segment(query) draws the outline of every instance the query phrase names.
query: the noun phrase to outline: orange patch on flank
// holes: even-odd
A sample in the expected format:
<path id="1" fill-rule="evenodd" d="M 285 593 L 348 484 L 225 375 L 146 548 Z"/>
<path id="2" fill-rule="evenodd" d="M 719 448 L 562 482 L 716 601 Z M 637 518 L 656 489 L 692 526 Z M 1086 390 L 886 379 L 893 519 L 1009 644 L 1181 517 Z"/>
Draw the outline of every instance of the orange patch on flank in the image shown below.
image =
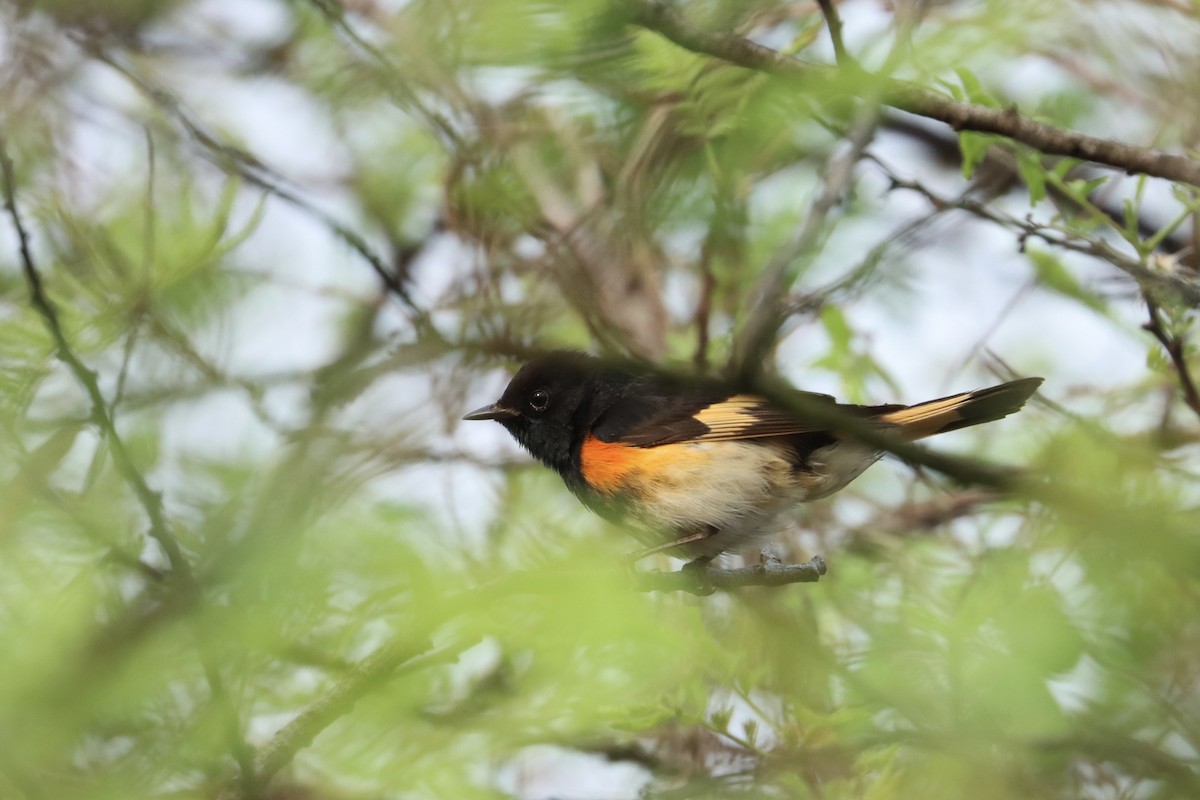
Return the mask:
<path id="1" fill-rule="evenodd" d="M 636 468 L 638 448 L 615 443 L 607 443 L 589 435 L 583 442 L 580 453 L 580 467 L 585 480 L 594 488 L 603 492 L 614 493 L 622 488 L 629 473 Z"/>
<path id="2" fill-rule="evenodd" d="M 671 483 L 674 471 L 684 466 L 694 466 L 697 462 L 710 460 L 711 456 L 686 443 L 681 443 L 645 448 L 605 442 L 589 435 L 582 444 L 580 455 L 580 467 L 584 478 L 595 490 L 611 494 L 626 491 L 637 491 L 648 484 Z"/>

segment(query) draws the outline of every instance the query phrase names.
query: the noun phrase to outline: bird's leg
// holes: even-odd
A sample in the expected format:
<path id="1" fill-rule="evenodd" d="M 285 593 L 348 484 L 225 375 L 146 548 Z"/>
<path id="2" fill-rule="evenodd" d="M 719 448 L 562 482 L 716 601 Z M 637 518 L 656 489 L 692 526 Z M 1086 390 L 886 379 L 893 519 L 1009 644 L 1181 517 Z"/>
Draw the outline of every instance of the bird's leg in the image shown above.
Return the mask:
<path id="1" fill-rule="evenodd" d="M 718 528 L 706 526 L 699 531 L 631 554 L 630 564 L 651 555 L 707 540 L 718 533 Z M 708 564 L 714 559 L 715 555 L 697 557 L 686 564 L 680 571 L 690 577 L 695 586 L 687 590 L 698 595 L 710 595 L 715 591 L 707 571 Z"/>
<path id="2" fill-rule="evenodd" d="M 707 526 L 701 531 L 664 543 L 636 551 L 629 556 L 630 561 L 636 562 L 655 554 L 709 539 L 718 532 L 715 528 Z"/>

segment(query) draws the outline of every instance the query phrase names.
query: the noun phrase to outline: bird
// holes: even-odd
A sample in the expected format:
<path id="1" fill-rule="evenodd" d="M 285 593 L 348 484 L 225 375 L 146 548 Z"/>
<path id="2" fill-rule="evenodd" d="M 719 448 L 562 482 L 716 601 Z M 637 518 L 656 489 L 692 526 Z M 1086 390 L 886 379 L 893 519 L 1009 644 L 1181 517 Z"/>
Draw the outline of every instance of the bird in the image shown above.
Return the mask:
<path id="1" fill-rule="evenodd" d="M 463 420 L 496 420 L 537 460 L 560 475 L 567 487 L 587 508 L 625 527 L 644 546 L 635 559 L 661 552 L 689 560 L 689 566 L 703 564 L 724 553 L 747 552 L 768 542 L 786 523 L 786 515 L 795 505 L 824 498 L 844 488 L 881 457 L 884 451 L 837 427 L 839 418 L 847 429 L 865 425 L 905 442 L 1000 419 L 1020 410 L 1044 380 L 1035 376 L 911 405 L 856 405 L 839 403 L 833 396 L 790 389 L 785 392 L 746 392 L 719 380 L 669 375 L 645 366 L 608 361 L 576 351 L 552 351 L 535 357 L 518 370 L 497 401 L 464 415 Z"/>

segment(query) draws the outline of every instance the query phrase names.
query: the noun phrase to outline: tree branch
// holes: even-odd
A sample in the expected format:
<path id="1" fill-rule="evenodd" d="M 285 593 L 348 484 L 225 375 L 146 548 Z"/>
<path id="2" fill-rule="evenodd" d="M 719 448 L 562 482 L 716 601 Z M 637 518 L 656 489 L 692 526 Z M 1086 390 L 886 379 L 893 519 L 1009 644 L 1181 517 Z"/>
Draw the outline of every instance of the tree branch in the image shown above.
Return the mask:
<path id="1" fill-rule="evenodd" d="M 31 303 L 50 333 L 57 357 L 63 362 L 89 398 L 91 419 L 107 442 L 116 468 L 122 479 L 135 493 L 149 520 L 149 532 L 165 553 L 176 585 L 183 596 L 192 601 L 200 596 L 200 587 L 180 546 L 171 532 L 164 512 L 161 494 L 151 488 L 135 464 L 115 426 L 114 418 L 100 390 L 96 373 L 84 365 L 68 342 L 56 310 L 46 291 L 32 255 L 29 235 L 16 204 L 15 169 L 7 149 L 7 142 L 0 132 L 0 175 L 3 179 L 4 202 L 16 232 L 24 274 L 30 287 Z M 253 776 L 246 771 L 251 767 L 249 747 L 242 736 L 239 717 L 221 677 L 218 662 L 208 650 L 206 633 L 198 623 L 196 633 L 199 656 L 212 697 L 220 711 L 233 754 L 239 765 L 241 780 L 249 782 Z"/>
<path id="2" fill-rule="evenodd" d="M 786 303 L 789 291 L 797 273 L 796 262 L 814 255 L 818 250 L 828 217 L 844 200 L 854 173 L 854 169 L 874 135 L 880 118 L 880 109 L 873 101 L 860 109 L 848 134 L 848 147 L 829 158 L 821 190 L 811 205 L 802 223 L 793 236 L 773 254 L 757 284 L 749 295 L 750 301 L 744 311 L 745 324 L 737 339 L 734 355 L 734 372 L 744 378 L 752 378 L 761 367 L 764 357 L 775 340 L 787 313 Z"/>
<path id="3" fill-rule="evenodd" d="M 687 591 L 696 593 L 698 581 L 706 581 L 711 588 L 728 590 L 750 586 L 778 586 L 796 583 L 818 582 L 828 569 L 822 556 L 814 556 L 810 561 L 798 564 L 783 564 L 775 561 L 733 569 L 707 568 L 702 576 L 694 576 L 683 570 L 670 572 L 654 571 L 634 574 L 634 586 L 638 591 L 649 592 Z"/>
<path id="4" fill-rule="evenodd" d="M 1148 306 L 1149 320 L 1142 327 L 1154 336 L 1163 347 L 1176 371 L 1185 402 L 1191 410 L 1200 416 L 1200 395 L 1190 369 L 1186 356 L 1186 344 L 1183 337 L 1172 334 L 1164 325 L 1159 307 L 1147 292 L 1142 292 Z"/>
<path id="5" fill-rule="evenodd" d="M 118 473 L 135 493 L 149 520 L 149 532 L 162 548 L 173 571 L 187 582 L 191 582 L 190 568 L 177 541 L 171 533 L 163 511 L 161 495 L 150 487 L 135 464 L 116 428 L 99 387 L 96 373 L 84 365 L 68 343 L 56 311 L 46 292 L 31 252 L 29 236 L 16 203 L 15 172 L 4 136 L 0 132 L 0 175 L 3 179 L 4 202 L 18 238 L 21 262 L 35 311 L 40 315 L 54 343 L 56 356 L 63 362 L 89 399 L 91 418 L 108 442 Z"/>
<path id="6" fill-rule="evenodd" d="M 260 793 L 274 775 L 290 763 L 298 752 L 312 743 L 315 738 L 337 720 L 352 710 L 356 703 L 370 691 L 385 681 L 431 665 L 448 661 L 459 652 L 461 642 L 432 649 L 413 655 L 411 642 L 391 641 L 358 663 L 326 694 L 314 701 L 275 734 L 271 741 L 262 748 L 255 760 L 255 786 L 249 787 L 240 782 L 229 785 L 218 795 L 218 800 L 248 800 Z"/>
<path id="7" fill-rule="evenodd" d="M 445 138 L 454 147 L 464 147 L 464 142 L 449 119 L 434 110 L 420 98 L 417 92 L 408 87 L 403 78 L 403 70 L 390 60 L 383 49 L 371 43 L 356 31 L 347 19 L 348 9 L 341 0 L 309 0 L 332 28 L 340 32 L 358 49 L 367 55 L 387 76 L 386 88 L 390 96 L 404 109 L 414 111 Z"/>
<path id="8" fill-rule="evenodd" d="M 843 67 L 858 67 L 857 63 L 847 52 L 844 45 L 842 33 L 842 24 L 834 0 L 818 0 L 818 4 L 825 19 L 827 28 L 829 32 L 837 63 Z"/>
<path id="9" fill-rule="evenodd" d="M 1027 145 L 1043 153 L 1071 157 L 1103 164 L 1131 173 L 1139 173 L 1200 186 L 1200 161 L 1181 155 L 1150 148 L 1143 148 L 1059 128 L 1024 117 L 1012 107 L 1000 109 L 955 101 L 916 84 L 863 72 L 863 76 L 879 81 L 883 103 L 892 107 L 946 123 L 954 129 L 996 134 Z M 837 79 L 842 70 L 837 67 L 808 63 L 732 34 L 705 31 L 689 22 L 661 0 L 625 0 L 635 23 L 662 36 L 688 50 L 709 55 L 752 70 L 828 84 Z"/>
<path id="10" fill-rule="evenodd" d="M 287 181 L 252 154 L 233 144 L 222 141 L 212 133 L 174 96 L 104 50 L 99 43 L 83 35 L 78 35 L 73 38 L 89 55 L 118 72 L 170 118 L 174 119 L 193 140 L 202 147 L 209 160 L 221 170 L 235 174 L 250 184 L 283 201 L 315 219 L 362 257 L 376 274 L 386 289 L 402 303 L 415 325 L 425 322 L 427 317 L 415 301 L 404 282 L 358 233 L 286 186 Z M 432 333 L 432 326 L 426 325 L 427 331 Z"/>
<path id="11" fill-rule="evenodd" d="M 921 183 L 898 177 L 889 167 L 876 159 L 875 163 L 887 174 L 893 189 L 904 189 L 920 193 L 938 210 L 953 208 L 965 211 L 977 217 L 1013 230 L 1020 231 L 1020 242 L 1032 237 L 1056 247 L 1091 256 L 1117 268 L 1136 280 L 1142 286 L 1148 285 L 1178 294 L 1182 301 L 1192 307 L 1200 307 L 1200 284 L 1179 274 L 1153 269 L 1141 261 L 1124 254 L 1103 240 L 1082 238 L 1037 223 L 1028 218 L 1017 218 L 995 210 L 985 203 L 966 196 L 951 198 L 940 196 Z"/>

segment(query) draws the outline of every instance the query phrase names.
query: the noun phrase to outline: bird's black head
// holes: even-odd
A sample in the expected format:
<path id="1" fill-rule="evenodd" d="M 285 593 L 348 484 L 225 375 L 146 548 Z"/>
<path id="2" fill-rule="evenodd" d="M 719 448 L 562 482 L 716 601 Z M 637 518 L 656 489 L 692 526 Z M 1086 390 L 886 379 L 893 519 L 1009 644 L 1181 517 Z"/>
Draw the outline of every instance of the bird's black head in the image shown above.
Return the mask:
<path id="1" fill-rule="evenodd" d="M 587 427 L 593 380 L 599 371 L 598 360 L 584 354 L 568 352 L 555 352 L 534 359 L 519 370 L 496 403 L 479 409 L 464 416 L 464 420 L 495 420 L 505 427 L 523 447 L 545 464 L 567 477 L 574 459 L 574 454 Z"/>

